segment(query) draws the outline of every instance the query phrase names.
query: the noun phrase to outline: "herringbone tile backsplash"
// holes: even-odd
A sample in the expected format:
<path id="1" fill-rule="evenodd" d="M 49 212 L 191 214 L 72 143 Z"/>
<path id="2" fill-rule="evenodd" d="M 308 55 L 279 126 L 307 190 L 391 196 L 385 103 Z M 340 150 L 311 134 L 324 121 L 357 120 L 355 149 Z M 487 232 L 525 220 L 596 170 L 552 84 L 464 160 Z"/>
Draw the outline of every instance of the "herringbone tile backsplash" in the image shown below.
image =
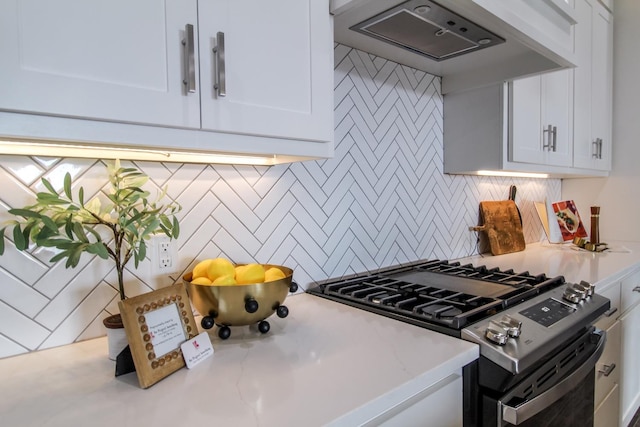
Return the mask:
<path id="1" fill-rule="evenodd" d="M 478 223 L 478 207 L 480 200 L 503 200 L 511 183 L 518 186 L 517 201 L 522 212 L 527 242 L 538 241 L 544 236 L 532 202 L 560 198 L 561 181 L 443 175 L 443 104 L 439 78 L 338 44 L 335 48 L 335 159 L 266 167 L 136 162 L 158 188 L 168 184 L 169 197 L 181 203 L 181 235 L 178 240 L 180 273 L 189 271 L 198 260 L 222 256 L 237 262 L 279 263 L 294 268 L 294 278 L 304 289 L 313 281 L 424 258 L 452 259 L 476 253 L 476 236 L 467 228 Z M 108 262 L 85 255 L 76 269 L 64 269 L 64 263 L 49 265 L 50 251 L 17 252 L 10 242 L 4 256 L 0 257 L 0 358 L 103 335 L 102 318 L 117 311 L 116 277 Z M 7 209 L 32 203 L 43 176 L 59 186 L 66 171 L 71 173 L 77 186 L 84 186 L 87 199 L 108 185 L 102 160 L 2 156 L 0 160 L 0 221 L 8 219 Z M 182 276 L 154 278 L 148 260 L 135 270 L 131 265 L 125 276 L 129 296 L 167 285 Z"/>

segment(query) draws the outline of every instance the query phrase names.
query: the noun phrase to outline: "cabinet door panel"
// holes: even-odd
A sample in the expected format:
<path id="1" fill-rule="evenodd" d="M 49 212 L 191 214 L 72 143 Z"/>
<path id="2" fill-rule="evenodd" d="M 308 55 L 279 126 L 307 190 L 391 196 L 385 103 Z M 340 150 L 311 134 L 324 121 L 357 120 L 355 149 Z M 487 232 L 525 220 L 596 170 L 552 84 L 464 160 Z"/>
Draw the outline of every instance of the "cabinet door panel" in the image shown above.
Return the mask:
<path id="1" fill-rule="evenodd" d="M 202 93 L 202 128 L 225 132 L 256 134 L 289 138 L 331 140 L 332 125 L 332 52 L 330 21 L 321 9 L 326 2 L 315 0 L 285 0 L 277 2 L 218 0 L 201 0 L 199 5 Z M 226 96 L 219 96 L 213 88 L 218 71 L 213 50 L 218 32 L 224 32 Z"/>
<path id="2" fill-rule="evenodd" d="M 640 405 L 640 365 L 638 357 L 640 354 L 640 321 L 640 305 L 638 305 L 620 317 L 622 334 L 622 357 L 621 384 L 621 413 L 622 425 L 627 425 Z"/>
<path id="3" fill-rule="evenodd" d="M 541 125 L 542 121 L 541 106 L 541 76 L 537 75 L 531 77 L 515 80 L 510 85 L 510 100 L 511 104 L 510 113 L 511 118 L 509 123 L 510 135 L 509 141 L 510 145 L 511 161 L 518 162 L 544 164 L 544 156 L 542 140 L 543 136 Z"/>
<path id="4" fill-rule="evenodd" d="M 596 0 L 576 0 L 576 7 L 579 23 L 575 28 L 577 66 L 574 71 L 575 85 L 575 119 L 574 166 L 583 168 L 608 171 L 611 167 L 612 132 L 611 128 L 612 118 L 612 72 L 613 26 L 612 15 Z M 593 141 L 602 140 L 601 147 Z"/>
<path id="5" fill-rule="evenodd" d="M 541 77 L 542 85 L 542 97 L 543 119 L 542 124 L 545 129 L 549 124 L 555 128 L 555 135 L 551 137 L 555 139 L 554 148 L 550 150 L 545 151 L 546 156 L 545 164 L 557 166 L 572 166 L 572 129 L 573 125 L 572 114 L 572 104 L 573 95 L 572 74 L 570 70 L 563 70 L 545 74 Z"/>
<path id="6" fill-rule="evenodd" d="M 115 121 L 198 127 L 199 123 L 199 101 L 197 95 L 185 96 L 183 86 L 183 47 L 181 43 L 186 23 L 196 24 L 196 1 L 156 0 L 89 2 L 81 0 L 7 0 L 0 4 L 0 49 L 3 53 L 2 70 L 3 78 L 0 82 L 0 109 Z"/>
<path id="7" fill-rule="evenodd" d="M 612 100 L 613 86 L 612 81 L 613 27 L 612 16 L 600 4 L 596 3 L 593 21 L 593 51 L 592 58 L 593 62 L 592 111 L 592 137 L 602 139 L 602 146 L 599 158 L 594 160 L 593 168 L 603 170 L 611 170 L 612 130 Z"/>

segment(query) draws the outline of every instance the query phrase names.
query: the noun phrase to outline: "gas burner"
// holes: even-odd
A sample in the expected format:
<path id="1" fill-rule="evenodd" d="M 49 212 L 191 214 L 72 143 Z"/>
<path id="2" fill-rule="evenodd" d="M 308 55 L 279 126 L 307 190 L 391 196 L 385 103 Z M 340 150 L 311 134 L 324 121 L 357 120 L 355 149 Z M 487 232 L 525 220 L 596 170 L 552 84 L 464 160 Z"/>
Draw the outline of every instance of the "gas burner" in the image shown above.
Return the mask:
<path id="1" fill-rule="evenodd" d="M 484 266 L 475 267 L 471 264 L 434 260 L 416 262 L 400 266 L 386 268 L 371 272 L 338 279 L 332 279 L 317 283 L 309 292 L 331 299 L 378 312 L 385 315 L 420 325 L 435 324 L 444 327 L 435 329 L 454 335 L 459 335 L 461 329 L 471 323 L 494 314 L 546 291 L 564 284 L 564 279 L 560 277 L 549 279 L 544 274 L 535 276 L 527 272 L 516 273 L 512 270 L 489 269 Z"/>

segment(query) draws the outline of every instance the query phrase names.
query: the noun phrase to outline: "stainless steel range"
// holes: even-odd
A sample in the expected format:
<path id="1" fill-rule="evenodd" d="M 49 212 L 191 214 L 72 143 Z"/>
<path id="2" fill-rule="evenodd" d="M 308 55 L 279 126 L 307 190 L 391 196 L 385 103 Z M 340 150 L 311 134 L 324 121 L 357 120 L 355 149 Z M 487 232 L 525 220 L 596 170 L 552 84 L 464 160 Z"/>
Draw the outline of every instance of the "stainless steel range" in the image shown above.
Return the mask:
<path id="1" fill-rule="evenodd" d="M 549 278 L 542 274 L 538 275 L 437 260 L 428 260 L 319 282 L 309 289 L 309 293 L 477 343 L 480 347 L 480 359 L 464 368 L 464 414 L 465 426 L 539 425 L 544 416 L 544 425 L 585 426 L 593 423 L 593 374 L 595 363 L 602 353 L 606 338 L 604 332 L 595 329 L 592 324 L 611 307 L 609 300 L 594 293 L 594 287 L 587 283 L 566 283 L 562 276 Z"/>

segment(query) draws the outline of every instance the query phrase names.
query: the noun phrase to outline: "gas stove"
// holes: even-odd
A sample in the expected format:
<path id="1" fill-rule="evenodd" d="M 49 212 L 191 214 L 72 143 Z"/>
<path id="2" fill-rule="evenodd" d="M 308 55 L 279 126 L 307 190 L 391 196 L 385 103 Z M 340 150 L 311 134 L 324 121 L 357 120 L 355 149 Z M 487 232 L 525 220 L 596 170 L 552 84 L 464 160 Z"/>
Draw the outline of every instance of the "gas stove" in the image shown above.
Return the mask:
<path id="1" fill-rule="evenodd" d="M 527 272 L 518 272 L 439 260 L 424 260 L 355 275 L 318 282 L 307 292 L 329 299 L 480 344 L 482 354 L 497 364 L 514 373 L 534 364 L 553 347 L 595 321 L 610 306 L 607 299 L 594 294 L 592 285 L 584 282 L 579 284 L 567 283 L 562 276 L 550 278 L 543 274 L 534 275 Z"/>
<path id="2" fill-rule="evenodd" d="M 325 298 L 476 343 L 480 349 L 480 358 L 463 368 L 464 425 L 470 427 L 493 425 L 501 427 L 527 422 L 531 425 L 585 426 L 593 424 L 594 366 L 604 349 L 606 334 L 593 326 L 596 320 L 609 309 L 611 301 L 594 293 L 594 287 L 588 283 L 567 283 L 563 276 L 550 278 L 543 274 L 535 275 L 529 273 L 439 260 L 425 260 L 315 283 L 307 292 Z M 568 421 L 566 407 L 576 408 L 576 416 Z"/>

